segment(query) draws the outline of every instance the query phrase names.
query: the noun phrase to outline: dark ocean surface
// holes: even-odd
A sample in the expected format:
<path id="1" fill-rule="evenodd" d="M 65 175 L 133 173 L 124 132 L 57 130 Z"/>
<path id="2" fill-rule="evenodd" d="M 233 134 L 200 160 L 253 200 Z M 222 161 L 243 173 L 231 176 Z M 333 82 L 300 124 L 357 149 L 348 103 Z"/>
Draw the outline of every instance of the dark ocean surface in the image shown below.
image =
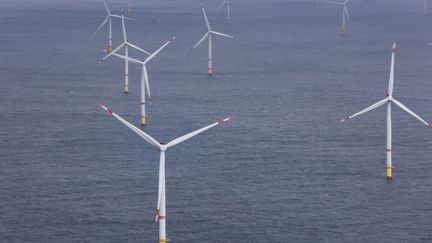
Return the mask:
<path id="1" fill-rule="evenodd" d="M 385 107 L 343 124 L 338 121 L 386 97 L 392 42 L 398 43 L 394 96 L 426 120 L 432 122 L 432 28 L 432 15 L 422 16 L 422 0 L 352 0 L 348 6 L 352 21 L 346 37 L 340 35 L 341 8 L 323 4 L 318 9 L 314 1 L 232 0 L 232 25 L 225 25 L 225 12 L 217 13 L 219 1 L 207 1 L 206 9 L 214 30 L 238 36 L 239 40 L 214 38 L 214 77 L 207 76 L 207 53 L 206 44 L 191 52 L 191 48 L 206 31 L 199 0 L 133 0 L 132 21 L 127 23 L 128 37 L 133 44 L 154 51 L 174 34 L 178 39 L 166 48 L 148 65 L 153 106 L 148 108 L 148 125 L 143 129 L 157 139 L 168 141 L 227 116 L 234 115 L 233 119 L 167 151 L 167 233 L 173 242 L 432 242 L 432 131 L 398 108 L 393 108 L 394 142 L 393 154 L 394 178 L 391 182 L 385 181 Z M 102 1 L 1 0 L 0 8 L 0 242 L 104 242 L 157 242 L 158 226 L 153 222 L 157 198 L 158 152 L 126 127 L 97 107 L 96 103 L 103 103 L 134 124 L 139 126 L 139 66 L 131 64 L 129 95 L 123 94 L 123 62 L 115 58 L 97 65 L 107 44 L 107 27 L 94 37 L 90 37 L 105 17 Z M 113 14 L 128 6 L 126 1 L 108 1 Z M 114 21 L 114 46 L 121 41 L 119 21 Z M 145 58 L 138 53 L 130 53 L 136 58 Z"/>

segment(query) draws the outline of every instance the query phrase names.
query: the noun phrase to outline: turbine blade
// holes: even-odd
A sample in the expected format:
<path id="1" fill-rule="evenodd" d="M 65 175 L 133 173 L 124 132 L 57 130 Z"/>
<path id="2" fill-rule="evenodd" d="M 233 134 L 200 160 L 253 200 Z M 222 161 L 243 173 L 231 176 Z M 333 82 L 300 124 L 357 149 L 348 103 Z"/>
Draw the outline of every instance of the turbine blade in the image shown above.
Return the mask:
<path id="1" fill-rule="evenodd" d="M 109 16 L 108 15 L 102 23 L 92 35 L 93 36 L 95 36 L 100 30 L 108 21 L 109 20 Z"/>
<path id="2" fill-rule="evenodd" d="M 219 7 L 217 11 L 219 13 L 223 6 L 225 6 L 227 4 L 227 0 L 224 0 L 220 6 Z"/>
<path id="3" fill-rule="evenodd" d="M 124 13 L 122 8 L 122 16 L 121 14 L 122 20 L 122 30 L 124 42 L 128 41 L 127 40 L 126 27 L 125 28 Z"/>
<path id="4" fill-rule="evenodd" d="M 103 0 L 104 6 L 108 14 L 109 16 L 110 14 L 110 12 L 106 2 L 106 0 Z"/>
<path id="5" fill-rule="evenodd" d="M 195 49 L 206 39 L 210 32 L 206 32 L 208 33 L 205 33 L 201 39 L 195 44 L 196 45 L 191 48 L 193 50 Z"/>
<path id="6" fill-rule="evenodd" d="M 112 111 L 111 109 L 99 104 L 99 108 L 100 107 L 112 115 L 116 118 L 121 122 L 132 130 L 145 140 L 151 144 L 156 147 L 161 148 L 161 146 L 159 142 L 158 142 L 153 138 L 152 137 L 136 127 L 121 117 Z"/>
<path id="7" fill-rule="evenodd" d="M 340 122 L 343 122 L 347 120 L 351 119 L 355 117 L 363 114 L 373 110 L 387 103 L 388 101 L 388 99 L 386 98 L 374 104 L 348 117 L 341 120 Z"/>
<path id="8" fill-rule="evenodd" d="M 231 117 L 229 117 L 222 120 L 220 120 L 212 124 L 200 129 L 182 136 L 178 138 L 173 140 L 166 145 L 167 147 L 168 148 L 174 146 L 191 138 L 213 127 L 223 123 L 231 119 Z"/>
<path id="9" fill-rule="evenodd" d="M 122 44 L 117 47 L 111 52 L 103 58 L 102 57 L 102 61 L 104 61 L 109 57 L 112 55 L 116 54 L 116 52 L 120 50 L 125 44 L 124 43 Z"/>
<path id="10" fill-rule="evenodd" d="M 155 57 L 156 57 L 156 55 L 166 47 L 166 46 L 174 41 L 176 37 L 174 36 L 157 50 L 148 57 L 147 58 L 144 62 L 144 64 L 148 62 Z"/>
<path id="11" fill-rule="evenodd" d="M 115 15 L 111 14 L 110 16 L 114 18 L 121 18 L 123 17 L 119 15 Z M 127 18 L 125 17 L 124 17 L 125 19 Z"/>
<path id="12" fill-rule="evenodd" d="M 343 3 L 334 2 L 325 0 L 322 1 L 329 4 L 343 6 Z"/>
<path id="13" fill-rule="evenodd" d="M 133 63 L 140 64 L 142 65 L 144 63 L 136 59 L 130 57 L 126 57 L 122 55 L 118 54 L 114 52 L 112 52 L 112 55 L 114 55 L 122 59 L 127 60 Z"/>
<path id="14" fill-rule="evenodd" d="M 234 39 L 236 38 L 230 35 L 224 34 L 219 32 L 213 31 L 210 32 L 210 33 L 221 36 L 230 38 Z"/>
<path id="15" fill-rule="evenodd" d="M 114 15 L 112 14 L 109 16 L 117 18 L 122 18 L 122 16 L 118 15 Z M 124 19 L 129 20 L 136 20 L 134 18 L 124 17 L 123 16 Z"/>
<path id="16" fill-rule="evenodd" d="M 344 6 L 344 11 L 348 20 L 349 23 L 351 23 L 350 17 L 347 9 L 345 5 Z"/>
<path id="17" fill-rule="evenodd" d="M 392 53 L 391 58 L 391 64 L 389 78 L 388 95 L 392 96 L 394 85 L 394 69 L 395 57 L 396 47 L 396 43 L 393 43 Z"/>
<path id="18" fill-rule="evenodd" d="M 204 16 L 207 28 L 208 28 L 208 31 L 211 31 L 210 25 L 205 11 L 204 5 L 202 2 L 201 7 L 202 5 L 202 9 Z"/>
<path id="19" fill-rule="evenodd" d="M 391 101 L 393 102 L 403 110 L 407 112 L 409 114 L 423 123 L 427 126 L 429 126 L 429 124 L 424 120 L 408 108 L 400 102 L 394 99 Z"/>
<path id="20" fill-rule="evenodd" d="M 139 51 L 148 54 L 146 55 L 150 55 L 152 54 L 147 51 L 141 48 L 140 48 L 137 46 L 129 42 L 127 42 L 127 46 L 128 45 L 133 48 Z"/>

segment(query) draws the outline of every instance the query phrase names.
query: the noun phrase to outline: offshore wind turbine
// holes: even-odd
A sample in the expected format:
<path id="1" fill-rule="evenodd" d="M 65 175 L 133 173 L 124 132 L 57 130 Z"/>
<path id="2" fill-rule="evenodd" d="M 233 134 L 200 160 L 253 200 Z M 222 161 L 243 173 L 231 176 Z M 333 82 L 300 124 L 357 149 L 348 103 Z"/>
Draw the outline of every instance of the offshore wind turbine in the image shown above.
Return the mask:
<path id="1" fill-rule="evenodd" d="M 132 130 L 142 138 L 155 147 L 159 151 L 160 155 L 159 166 L 158 197 L 156 213 L 156 221 L 159 221 L 159 242 L 164 243 L 167 241 L 166 230 L 166 196 L 165 163 L 165 154 L 168 149 L 189 139 L 211 128 L 221 124 L 231 119 L 230 117 L 218 121 L 195 131 L 182 136 L 173 140 L 166 144 L 162 142 L 159 142 L 149 135 L 133 125 L 115 113 L 110 109 L 102 105 L 98 105 L 103 109 L 119 120 L 121 122 Z"/>
<path id="2" fill-rule="evenodd" d="M 209 45 L 208 50 L 208 75 L 212 75 L 213 73 L 212 60 L 212 39 L 213 35 L 216 35 L 233 39 L 236 39 L 233 36 L 214 31 L 212 31 L 210 25 L 204 8 L 204 4 L 203 3 L 201 4 L 207 28 L 207 31 L 203 36 L 192 48 L 192 50 L 195 50 L 208 36 L 208 41 Z"/>
<path id="3" fill-rule="evenodd" d="M 343 122 L 373 110 L 377 108 L 386 104 L 387 106 L 387 126 L 386 131 L 387 129 L 386 152 L 386 177 L 390 179 L 392 176 L 392 117 L 391 113 L 392 103 L 399 107 L 418 120 L 428 127 L 432 128 L 432 126 L 400 102 L 393 98 L 394 74 L 394 67 L 396 47 L 396 43 L 394 43 L 393 46 L 391 58 L 391 63 L 389 79 L 388 90 L 387 96 L 383 99 L 368 107 L 340 121 Z"/>
<path id="4" fill-rule="evenodd" d="M 101 61 L 104 61 L 114 53 L 115 53 L 124 48 L 124 56 L 127 58 L 129 57 L 129 47 L 130 47 L 146 54 L 151 55 L 149 52 L 133 44 L 128 41 L 127 36 L 125 25 L 125 19 L 124 14 L 122 9 L 122 16 L 121 14 L 122 22 L 123 43 L 118 46 L 107 55 L 103 58 L 102 57 Z M 128 93 L 129 91 L 128 86 L 129 88 L 129 60 L 124 58 L 125 66 L 125 78 L 124 89 L 124 93 Z"/>
<path id="5" fill-rule="evenodd" d="M 112 54 L 127 61 L 129 61 L 133 63 L 138 64 L 142 66 L 141 79 L 141 120 L 140 118 L 141 125 L 145 125 L 146 123 L 146 110 L 145 106 L 146 96 L 146 91 L 147 91 L 149 102 L 151 106 L 151 98 L 148 77 L 147 66 L 146 66 L 149 61 L 156 57 L 159 52 L 163 50 L 166 46 L 174 41 L 176 37 L 174 36 L 168 41 L 158 49 L 154 52 L 150 54 L 147 58 L 142 61 L 133 58 L 120 55 L 114 52 L 112 52 Z"/>
<path id="6" fill-rule="evenodd" d="M 132 0 L 128 0 L 128 14 L 130 17 L 131 13 Z"/>
<path id="7" fill-rule="evenodd" d="M 345 0 L 343 3 L 327 1 L 324 2 L 334 5 L 342 6 L 342 35 L 345 35 L 346 33 L 346 25 L 347 19 L 349 23 L 350 21 L 350 17 L 347 8 L 347 4 L 349 1 L 350 0 Z"/>
<path id="8" fill-rule="evenodd" d="M 230 9 L 230 0 L 224 0 L 220 6 L 218 10 L 218 12 L 225 6 L 227 6 L 227 17 L 226 24 L 229 25 L 230 23 L 230 14 L 231 10 Z"/>
<path id="9" fill-rule="evenodd" d="M 112 51 L 112 46 L 113 48 L 112 41 L 112 18 L 122 18 L 122 16 L 111 14 L 111 13 L 107 5 L 105 0 L 103 1 L 104 5 L 104 6 L 107 12 L 107 16 L 106 17 L 102 23 L 93 34 L 94 37 L 106 23 L 108 23 L 109 39 L 109 43 L 106 51 L 109 53 Z M 125 17 L 124 18 L 126 19 L 133 20 L 133 19 Z"/>

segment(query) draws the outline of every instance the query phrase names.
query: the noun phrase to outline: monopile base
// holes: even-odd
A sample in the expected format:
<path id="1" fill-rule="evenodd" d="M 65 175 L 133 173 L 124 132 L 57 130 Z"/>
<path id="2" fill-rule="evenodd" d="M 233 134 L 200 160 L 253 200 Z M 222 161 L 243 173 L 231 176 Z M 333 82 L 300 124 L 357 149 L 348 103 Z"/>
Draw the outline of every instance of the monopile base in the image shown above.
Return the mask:
<path id="1" fill-rule="evenodd" d="M 386 177 L 387 179 L 391 179 L 392 177 L 392 167 L 391 166 L 387 166 L 386 169 Z"/>

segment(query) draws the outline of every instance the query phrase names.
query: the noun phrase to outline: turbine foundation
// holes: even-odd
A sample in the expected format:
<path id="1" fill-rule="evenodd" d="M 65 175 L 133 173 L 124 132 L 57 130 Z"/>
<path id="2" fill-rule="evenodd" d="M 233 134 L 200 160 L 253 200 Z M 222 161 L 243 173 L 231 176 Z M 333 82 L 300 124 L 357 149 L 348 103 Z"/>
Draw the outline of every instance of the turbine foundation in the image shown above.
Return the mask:
<path id="1" fill-rule="evenodd" d="M 165 239 L 167 238 L 161 237 L 160 236 L 159 243 L 166 243 L 167 240 Z"/>
<path id="2" fill-rule="evenodd" d="M 213 73 L 212 68 L 208 68 L 208 74 L 210 77 Z"/>
<path id="3" fill-rule="evenodd" d="M 386 177 L 387 179 L 391 179 L 392 177 L 392 167 L 391 166 L 387 166 L 386 169 Z"/>
<path id="4" fill-rule="evenodd" d="M 143 127 L 146 123 L 146 117 L 145 116 L 141 116 L 141 124 Z"/>
<path id="5" fill-rule="evenodd" d="M 111 53 L 113 49 L 112 46 L 113 45 L 108 45 L 107 50 L 106 49 L 107 53 Z"/>
<path id="6" fill-rule="evenodd" d="M 124 87 L 124 93 L 128 93 L 128 84 L 125 84 Z"/>

